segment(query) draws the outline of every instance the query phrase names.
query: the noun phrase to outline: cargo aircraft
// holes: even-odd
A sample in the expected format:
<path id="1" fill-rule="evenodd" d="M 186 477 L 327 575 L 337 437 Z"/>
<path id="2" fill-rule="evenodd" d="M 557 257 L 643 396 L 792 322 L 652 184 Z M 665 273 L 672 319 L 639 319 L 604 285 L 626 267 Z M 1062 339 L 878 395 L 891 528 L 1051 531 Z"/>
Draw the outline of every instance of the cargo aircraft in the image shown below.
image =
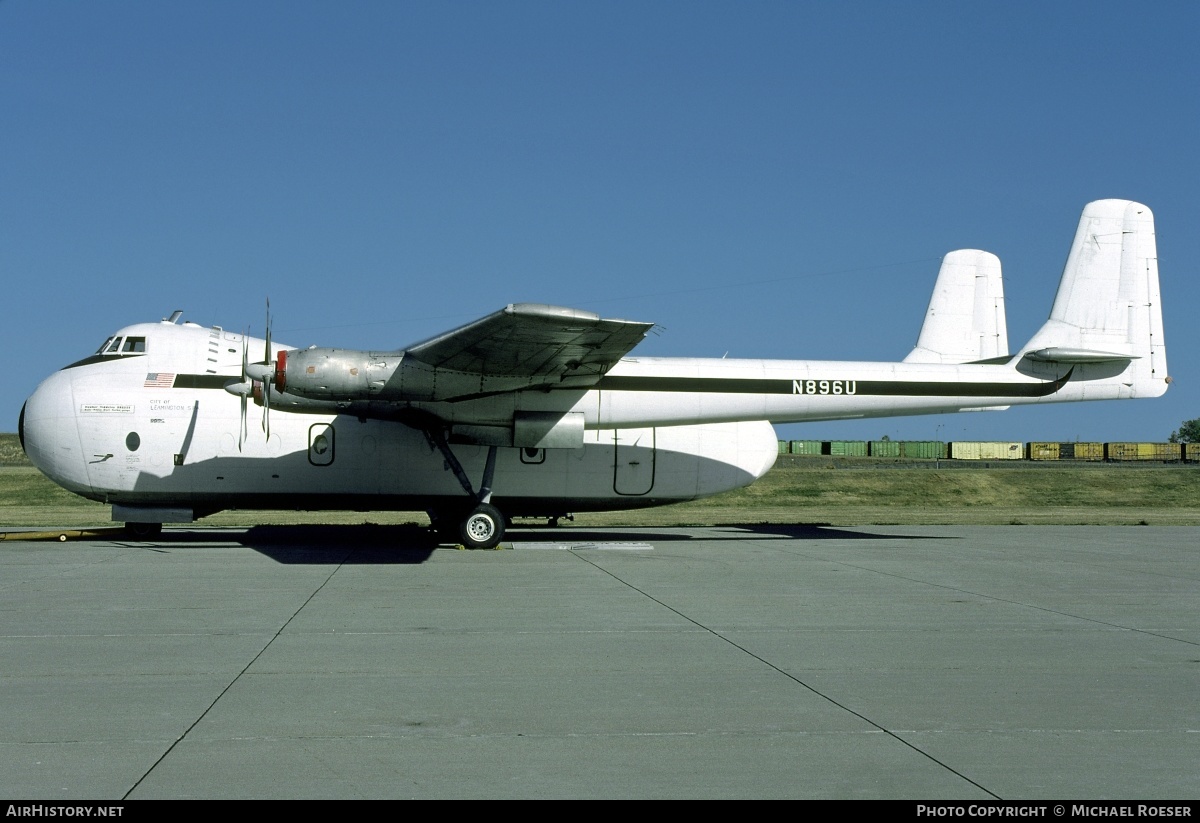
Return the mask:
<path id="1" fill-rule="evenodd" d="M 426 511 L 439 535 L 469 547 L 495 547 L 514 516 L 556 519 L 578 511 L 630 509 L 696 499 L 750 484 L 771 469 L 779 449 L 771 424 L 1000 409 L 1015 405 L 1161 396 L 1169 386 L 1152 212 L 1141 203 L 1105 199 L 1085 206 L 1048 320 L 1022 348 L 1009 352 L 999 259 L 984 251 L 963 249 L 945 256 L 915 348 L 900 363 L 639 357 L 631 352 L 654 324 L 604 318 L 589 312 L 541 304 L 517 303 L 454 330 L 395 351 L 287 347 L 271 341 L 269 308 L 265 339 L 170 319 L 120 328 L 92 355 L 71 364 L 44 380 L 22 408 L 19 425 L 22 446 L 38 469 L 70 492 L 112 505 L 112 516 L 136 536 L 154 536 L 164 523 L 187 522 L 226 509 Z M 261 433 L 247 422 L 249 404 L 261 407 Z"/>

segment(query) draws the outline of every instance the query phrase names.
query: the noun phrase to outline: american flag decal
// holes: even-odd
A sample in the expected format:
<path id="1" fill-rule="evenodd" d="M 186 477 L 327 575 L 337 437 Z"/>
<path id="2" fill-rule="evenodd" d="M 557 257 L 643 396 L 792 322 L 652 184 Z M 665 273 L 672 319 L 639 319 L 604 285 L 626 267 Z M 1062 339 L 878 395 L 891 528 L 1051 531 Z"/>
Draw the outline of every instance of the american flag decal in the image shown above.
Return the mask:
<path id="1" fill-rule="evenodd" d="M 169 388 L 173 387 L 175 377 L 175 373 L 148 373 L 143 387 L 154 388 Z"/>

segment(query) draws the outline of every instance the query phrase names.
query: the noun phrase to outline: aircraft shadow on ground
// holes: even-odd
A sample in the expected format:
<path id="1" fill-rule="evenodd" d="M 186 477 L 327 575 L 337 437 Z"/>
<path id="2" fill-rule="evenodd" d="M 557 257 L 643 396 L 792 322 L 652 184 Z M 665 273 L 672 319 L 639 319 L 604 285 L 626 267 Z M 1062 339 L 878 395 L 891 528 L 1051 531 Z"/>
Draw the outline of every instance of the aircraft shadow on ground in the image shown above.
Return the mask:
<path id="1" fill-rule="evenodd" d="M 408 565 L 424 563 L 437 550 L 456 545 L 440 541 L 430 529 L 415 524 L 393 525 L 353 525 L 267 525 L 238 529 L 206 530 L 168 529 L 146 546 L 176 547 L 234 543 L 254 550 L 282 564 Z M 595 528 L 513 526 L 509 529 L 501 549 L 513 543 L 578 544 L 582 551 L 589 544 L 641 542 L 649 544 L 759 540 L 863 540 L 956 539 L 952 537 L 890 533 L 868 533 L 853 528 L 814 524 L 739 524 L 706 527 L 703 536 L 697 536 L 694 529 L 672 529 L 629 527 Z"/>
<path id="2" fill-rule="evenodd" d="M 839 527 L 823 523 L 798 523 L 794 524 L 743 524 L 727 527 L 753 532 L 764 537 L 775 537 L 783 539 L 818 540 L 925 540 L 960 539 L 950 535 L 942 536 L 920 535 L 894 533 L 878 534 L 861 531 L 851 527 Z M 877 528 L 905 528 L 901 526 L 881 526 Z"/>

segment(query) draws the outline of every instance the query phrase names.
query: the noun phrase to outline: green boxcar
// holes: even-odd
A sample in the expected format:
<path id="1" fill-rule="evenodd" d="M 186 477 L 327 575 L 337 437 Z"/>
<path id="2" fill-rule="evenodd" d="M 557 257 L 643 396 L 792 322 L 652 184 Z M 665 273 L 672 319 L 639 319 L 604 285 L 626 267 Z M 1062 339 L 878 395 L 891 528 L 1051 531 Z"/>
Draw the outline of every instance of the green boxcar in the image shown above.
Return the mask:
<path id="1" fill-rule="evenodd" d="M 946 443 L 941 441 L 902 441 L 902 455 L 909 458 L 922 459 L 945 459 L 947 455 Z"/>
<path id="2" fill-rule="evenodd" d="M 822 441 L 818 440 L 794 440 L 790 442 L 790 453 L 794 455 L 799 455 L 820 456 L 822 452 Z"/>
<path id="3" fill-rule="evenodd" d="M 1057 442 L 1029 442 L 1027 450 L 1027 458 L 1030 460 L 1056 460 L 1060 458 L 1060 444 Z"/>
<path id="4" fill-rule="evenodd" d="M 835 456 L 867 456 L 868 450 L 866 441 L 829 441 L 829 454 Z"/>
<path id="5" fill-rule="evenodd" d="M 869 455 L 873 457 L 901 457 L 901 441 L 869 441 L 868 446 Z"/>

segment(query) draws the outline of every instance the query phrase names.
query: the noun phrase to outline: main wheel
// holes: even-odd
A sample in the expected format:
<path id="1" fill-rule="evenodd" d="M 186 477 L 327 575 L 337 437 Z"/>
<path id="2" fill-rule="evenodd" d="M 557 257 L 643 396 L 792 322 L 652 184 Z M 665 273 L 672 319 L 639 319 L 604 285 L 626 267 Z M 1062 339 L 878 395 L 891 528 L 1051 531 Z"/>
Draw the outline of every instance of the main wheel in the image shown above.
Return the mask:
<path id="1" fill-rule="evenodd" d="M 505 529 L 505 520 L 499 510 L 489 504 L 480 504 L 470 512 L 460 524 L 459 535 L 464 546 L 468 548 L 492 548 L 499 544 L 503 537 Z"/>
<path id="2" fill-rule="evenodd" d="M 428 511 L 431 523 L 430 527 L 439 543 L 453 543 L 459 541 L 459 519 L 454 513 L 442 511 Z"/>
<path id="3" fill-rule="evenodd" d="M 159 536 L 162 531 L 162 523 L 125 522 L 125 529 L 128 534 L 135 539 L 151 539 Z"/>

